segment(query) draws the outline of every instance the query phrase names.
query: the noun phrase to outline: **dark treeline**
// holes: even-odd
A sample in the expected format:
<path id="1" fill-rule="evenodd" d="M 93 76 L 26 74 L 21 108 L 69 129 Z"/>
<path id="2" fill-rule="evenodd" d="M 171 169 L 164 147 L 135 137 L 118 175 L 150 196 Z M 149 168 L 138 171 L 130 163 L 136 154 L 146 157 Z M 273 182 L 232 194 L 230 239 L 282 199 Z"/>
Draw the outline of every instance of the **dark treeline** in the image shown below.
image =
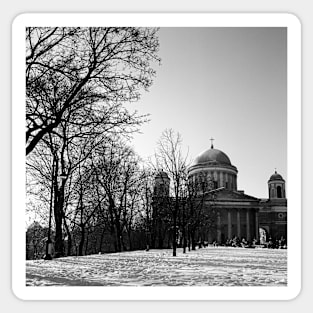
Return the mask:
<path id="1" fill-rule="evenodd" d="M 44 204 L 37 208 L 37 216 L 43 214 L 42 221 L 46 226 L 47 214 L 50 204 L 54 210 L 57 201 L 48 201 L 50 196 L 49 191 L 58 192 L 62 187 L 62 199 L 61 250 L 57 247 L 56 223 L 54 218 L 51 230 L 51 238 L 54 245 L 54 257 L 125 251 L 154 248 L 172 248 L 176 256 L 176 247 L 182 247 L 185 254 L 187 248 L 194 250 L 204 237 L 201 233 L 203 229 L 208 229 L 215 221 L 214 209 L 204 205 L 204 191 L 205 187 L 200 181 L 196 185 L 188 180 L 184 158 L 181 168 L 175 174 L 178 180 L 179 175 L 179 188 L 176 188 L 166 171 L 159 169 L 167 163 L 161 164 L 159 159 L 154 163 L 158 165 L 148 169 L 131 148 L 116 138 L 99 146 L 92 155 L 92 159 L 87 158 L 74 169 L 65 184 L 63 180 L 50 181 L 43 179 L 42 184 L 45 188 L 36 189 L 30 182 L 28 187 L 34 192 L 29 196 Z M 46 244 L 48 233 L 48 228 L 35 221 L 29 227 L 26 234 L 27 254 L 28 259 L 44 257 L 46 250 Z M 30 177 L 35 177 L 38 183 L 38 177 L 50 177 L 42 174 L 49 170 L 41 166 L 46 156 L 43 154 L 35 159 L 40 163 L 33 161 L 29 171 Z M 172 131 L 166 130 L 161 136 L 170 133 L 177 139 Z M 49 183 L 56 184 L 56 188 L 49 188 Z M 57 193 L 51 197 L 60 197 Z M 177 189 L 177 198 L 174 194 Z"/>
<path id="2" fill-rule="evenodd" d="M 85 236 L 82 255 L 96 254 L 101 253 L 111 253 L 116 252 L 115 237 L 103 226 L 99 226 L 89 230 Z M 35 222 L 29 226 L 26 235 L 26 260 L 35 259 L 40 259 L 44 257 L 46 252 L 46 244 L 48 229 L 41 226 L 38 222 Z M 129 234 L 123 232 L 122 243 L 122 251 L 130 251 L 132 246 L 132 250 L 141 250 L 146 249 L 146 232 L 143 230 L 134 230 Z M 65 251 L 64 256 L 75 256 L 79 255 L 79 244 L 81 241 L 81 231 L 78 229 L 72 233 L 72 241 L 71 248 L 69 251 L 68 242 L 68 237 L 64 237 L 64 245 Z M 54 231 L 52 234 L 52 240 L 54 237 Z"/>
<path id="3" fill-rule="evenodd" d="M 153 65 L 159 63 L 158 28 L 63 28 L 35 27 L 26 29 L 26 175 L 27 213 L 34 222 L 29 226 L 26 234 L 27 258 L 34 258 L 47 254 L 53 243 L 53 257 L 121 251 L 154 247 L 172 247 L 174 257 L 178 245 L 194 247 L 201 223 L 206 222 L 201 197 L 196 201 L 191 201 L 194 194 L 187 177 L 187 157 L 181 152 L 181 136 L 170 130 L 165 130 L 158 143 L 154 159 L 144 163 L 129 144 L 132 134 L 139 131 L 142 124 L 147 122 L 149 118 L 130 111 L 131 103 L 138 100 L 142 91 L 147 91 L 152 84 L 156 73 Z M 167 173 L 169 180 L 167 192 L 161 198 L 154 193 L 155 178 L 162 169 Z"/>

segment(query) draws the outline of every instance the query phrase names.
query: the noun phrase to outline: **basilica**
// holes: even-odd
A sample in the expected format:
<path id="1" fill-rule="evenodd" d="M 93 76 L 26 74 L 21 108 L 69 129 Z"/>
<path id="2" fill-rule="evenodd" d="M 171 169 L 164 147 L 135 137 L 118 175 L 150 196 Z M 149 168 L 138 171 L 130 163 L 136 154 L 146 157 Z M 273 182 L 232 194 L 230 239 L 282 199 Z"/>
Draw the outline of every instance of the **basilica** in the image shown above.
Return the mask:
<path id="1" fill-rule="evenodd" d="M 222 151 L 215 149 L 212 143 L 210 148 L 197 156 L 188 170 L 188 180 L 192 183 L 196 184 L 200 181 L 205 186 L 200 196 L 203 200 L 203 207 L 208 209 L 213 207 L 216 214 L 214 225 L 205 229 L 205 225 L 201 232 L 202 240 L 212 243 L 214 241 L 221 244 L 227 240 L 235 237 L 240 238 L 244 238 L 250 242 L 254 240 L 261 243 L 282 238 L 287 239 L 287 203 L 285 187 L 285 181 L 282 176 L 275 171 L 269 178 L 267 182 L 268 188 L 268 198 L 262 199 L 247 194 L 242 190 L 237 190 L 237 177 L 238 171 L 235 165 L 232 164 L 229 157 Z M 156 175 L 155 184 L 168 190 L 170 182 L 166 172 Z"/>

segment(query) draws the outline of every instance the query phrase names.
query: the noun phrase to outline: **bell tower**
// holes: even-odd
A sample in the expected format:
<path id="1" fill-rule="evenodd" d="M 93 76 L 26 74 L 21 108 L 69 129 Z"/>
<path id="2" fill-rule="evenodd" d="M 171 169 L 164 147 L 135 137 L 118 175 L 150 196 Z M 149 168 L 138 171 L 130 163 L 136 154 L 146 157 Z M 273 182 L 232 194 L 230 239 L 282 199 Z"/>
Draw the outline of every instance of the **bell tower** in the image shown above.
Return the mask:
<path id="1" fill-rule="evenodd" d="M 269 199 L 284 199 L 286 198 L 285 185 L 285 181 L 280 174 L 278 174 L 275 168 L 275 173 L 272 175 L 268 181 Z"/>
<path id="2" fill-rule="evenodd" d="M 162 170 L 155 176 L 154 191 L 154 196 L 157 197 L 168 197 L 169 195 L 170 182 L 170 178 L 168 177 L 167 173 Z"/>

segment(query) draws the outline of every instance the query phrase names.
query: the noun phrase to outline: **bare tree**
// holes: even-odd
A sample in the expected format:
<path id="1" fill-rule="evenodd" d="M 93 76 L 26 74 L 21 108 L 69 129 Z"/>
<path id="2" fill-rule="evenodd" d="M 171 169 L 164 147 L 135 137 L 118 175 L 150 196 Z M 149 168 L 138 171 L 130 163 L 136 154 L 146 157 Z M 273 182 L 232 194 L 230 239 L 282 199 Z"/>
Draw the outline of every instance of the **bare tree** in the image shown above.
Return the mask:
<path id="1" fill-rule="evenodd" d="M 144 167 L 141 172 L 140 185 L 140 198 L 141 208 L 140 212 L 141 218 L 144 222 L 144 229 L 146 233 L 146 250 L 149 250 L 150 246 L 155 247 L 155 230 L 153 218 L 153 209 L 152 205 L 153 197 L 154 173 L 150 168 Z"/>
<path id="2" fill-rule="evenodd" d="M 160 139 L 158 143 L 157 150 L 155 155 L 157 167 L 164 170 L 169 176 L 171 180 L 172 186 L 172 193 L 173 201 L 170 202 L 169 208 L 171 212 L 173 224 L 172 223 L 173 234 L 172 238 L 173 252 L 173 256 L 176 256 L 177 240 L 177 231 L 178 223 L 177 219 L 181 204 L 181 199 L 183 195 L 183 186 L 186 179 L 187 171 L 187 156 L 188 155 L 184 156 L 181 148 L 182 139 L 180 134 L 175 132 L 171 129 L 166 129 L 162 134 Z"/>
<path id="3" fill-rule="evenodd" d="M 187 243 L 189 249 L 196 250 L 196 245 L 198 242 L 200 248 L 208 232 L 215 228 L 217 215 L 215 210 L 214 203 L 216 197 L 216 193 L 223 189 L 223 187 L 215 189 L 213 178 L 201 172 L 197 177 L 192 177 L 188 176 L 185 182 L 185 192 L 182 222 L 183 236 L 183 247 L 185 252 Z"/>
<path id="4" fill-rule="evenodd" d="M 126 230 L 128 238 L 129 249 L 132 250 L 133 247 L 132 242 L 132 234 L 135 230 L 138 223 L 138 220 L 141 216 L 141 212 L 143 208 L 141 201 L 142 200 L 141 196 L 144 191 L 143 186 L 143 174 L 140 170 L 139 165 L 139 159 L 133 159 L 128 165 L 126 179 L 123 181 L 125 193 L 123 209 L 122 210 L 122 218 L 123 228 Z"/>
<path id="5" fill-rule="evenodd" d="M 132 115 L 121 108 L 120 104 L 126 101 L 135 101 L 139 99 L 141 89 L 147 90 L 151 85 L 155 72 L 151 66 L 152 61 L 159 61 L 157 54 L 159 45 L 157 35 L 157 29 L 151 28 L 94 28 L 67 28 L 27 27 L 26 32 L 26 155 L 28 155 L 43 138 L 54 131 L 58 125 L 70 115 L 76 115 L 72 122 L 76 124 L 88 126 L 94 121 L 82 119 L 81 110 L 96 111 L 97 122 L 105 123 L 113 116 L 123 116 L 124 124 L 120 124 L 121 127 L 135 117 L 136 113 Z"/>
<path id="6" fill-rule="evenodd" d="M 43 255 L 45 251 L 45 241 L 47 234 L 47 229 L 43 227 L 42 226 L 39 222 L 35 221 L 27 228 L 26 237 L 26 259 L 34 259 L 41 258 Z"/>
<path id="7" fill-rule="evenodd" d="M 125 225 L 130 216 L 128 216 L 128 202 L 131 196 L 131 192 L 137 183 L 138 177 L 138 158 L 133 150 L 127 146 L 116 137 L 109 142 L 101 147 L 99 147 L 97 156 L 94 160 L 93 167 L 98 183 L 101 188 L 100 193 L 105 195 L 108 206 L 107 208 L 111 234 L 115 236 L 115 247 L 116 251 L 121 251 L 124 243 L 122 236 L 124 226 L 129 227 L 129 224 Z M 135 212 L 131 211 L 132 215 Z"/>
<path id="8" fill-rule="evenodd" d="M 134 101 L 139 98 L 141 89 L 147 89 L 152 83 L 152 79 L 155 73 L 150 64 L 154 61 L 159 61 L 157 54 L 158 48 L 157 29 L 143 28 L 51 28 L 31 27 L 26 29 L 26 155 L 35 151 L 36 158 L 28 158 L 29 167 L 37 170 L 37 177 L 42 176 L 38 181 L 47 192 L 50 184 L 50 198 L 53 202 L 55 224 L 56 254 L 63 255 L 62 222 L 69 236 L 69 228 L 65 219 L 66 192 L 70 190 L 69 185 L 70 179 L 80 163 L 84 161 L 101 141 L 112 133 L 120 132 L 124 134 L 136 131 L 138 126 L 145 121 L 145 117 L 138 116 L 137 112 L 131 113 L 122 106 L 125 101 Z M 50 153 L 49 163 L 41 158 Z M 48 172 L 39 168 L 48 166 Z M 58 183 L 60 175 L 65 179 Z M 47 193 L 41 193 L 48 200 Z M 36 160 L 38 156 L 41 161 Z"/>
<path id="9" fill-rule="evenodd" d="M 67 115 L 55 129 L 44 137 L 27 158 L 28 166 L 34 176 L 34 169 L 36 169 L 36 175 L 37 183 L 46 189 L 50 194 L 53 199 L 53 212 L 55 223 L 55 246 L 56 256 L 62 256 L 64 253 L 63 244 L 62 223 L 67 233 L 68 241 L 68 254 L 71 250 L 71 241 L 70 228 L 67 222 L 69 220 L 73 227 L 71 216 L 66 218 L 66 211 L 71 195 L 71 181 L 75 176 L 82 174 L 77 170 L 81 163 L 88 162 L 90 167 L 92 163 L 91 159 L 96 147 L 103 144 L 111 134 L 123 132 L 122 134 L 140 125 L 143 121 L 140 117 L 132 115 L 128 115 L 127 111 L 122 111 L 120 105 L 113 106 L 99 105 L 95 104 L 93 110 L 89 110 L 86 108 Z M 103 117 L 99 118 L 105 109 L 106 120 L 103 124 Z M 63 181 L 58 181 L 61 175 L 63 177 Z M 30 192 L 34 193 L 36 191 L 28 188 Z M 84 120 L 84 124 L 79 122 Z M 49 189 L 49 185 L 54 187 Z M 118 114 L 123 112 L 126 114 Z"/>
<path id="10" fill-rule="evenodd" d="M 76 200 L 73 204 L 73 210 L 70 215 L 67 215 L 67 219 L 70 219 L 74 227 L 78 227 L 80 234 L 79 247 L 78 251 L 78 255 L 84 255 L 84 246 L 87 246 L 86 241 L 88 237 L 89 228 L 94 228 L 95 224 L 95 217 L 101 208 L 99 200 L 96 195 L 97 187 L 97 181 L 93 173 L 89 163 L 86 159 L 85 162 L 79 164 L 77 171 L 76 180 L 73 186 Z"/>

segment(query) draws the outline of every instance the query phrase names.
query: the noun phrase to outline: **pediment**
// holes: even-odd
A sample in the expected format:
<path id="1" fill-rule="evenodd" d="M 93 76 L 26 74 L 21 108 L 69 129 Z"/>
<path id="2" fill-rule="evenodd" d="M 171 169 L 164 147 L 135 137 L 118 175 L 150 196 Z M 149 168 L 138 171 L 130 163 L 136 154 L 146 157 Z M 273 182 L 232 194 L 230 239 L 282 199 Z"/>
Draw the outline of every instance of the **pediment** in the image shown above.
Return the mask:
<path id="1" fill-rule="evenodd" d="M 249 201 L 259 201 L 259 199 L 255 197 L 248 195 L 242 192 L 230 190 L 220 190 L 215 193 L 215 199 L 218 200 L 230 200 Z M 209 195 L 208 196 L 209 198 Z"/>

